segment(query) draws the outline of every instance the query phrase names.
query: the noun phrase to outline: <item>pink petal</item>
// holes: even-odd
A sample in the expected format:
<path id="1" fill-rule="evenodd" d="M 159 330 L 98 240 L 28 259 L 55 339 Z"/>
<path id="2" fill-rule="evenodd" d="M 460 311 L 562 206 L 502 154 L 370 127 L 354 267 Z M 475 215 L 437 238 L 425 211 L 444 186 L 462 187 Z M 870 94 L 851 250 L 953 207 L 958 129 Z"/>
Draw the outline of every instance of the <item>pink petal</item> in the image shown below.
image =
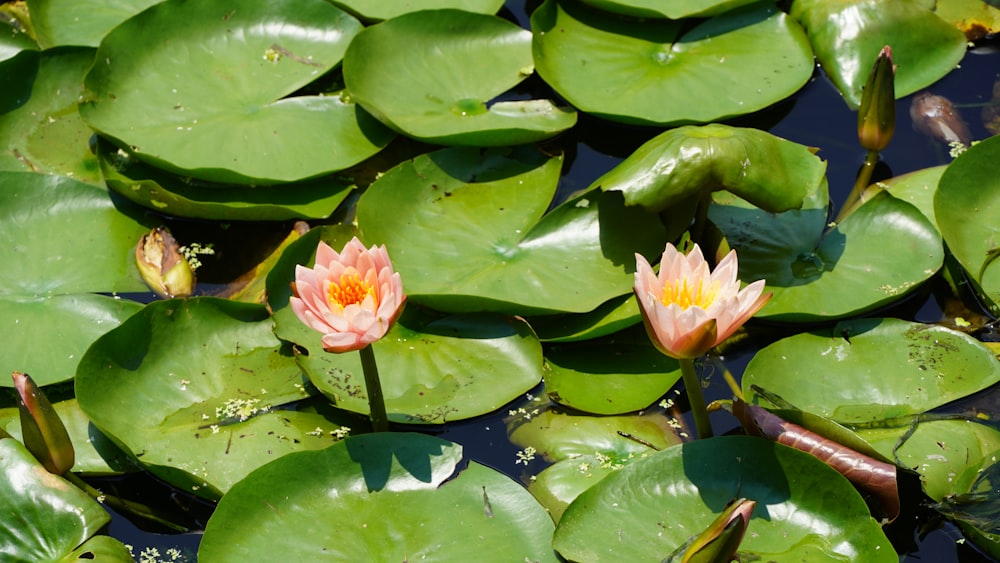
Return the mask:
<path id="1" fill-rule="evenodd" d="M 314 264 L 326 267 L 333 263 L 338 262 L 338 253 L 335 251 L 328 245 L 324 242 L 320 241 L 318 245 Z"/>
<path id="2" fill-rule="evenodd" d="M 673 245 L 668 243 L 661 257 L 658 280 L 661 287 L 671 280 L 680 279 L 684 273 L 686 263 L 682 258 L 679 252 Z"/>
<path id="3" fill-rule="evenodd" d="M 322 319 L 326 329 L 320 332 L 333 332 L 350 331 L 350 324 L 346 317 L 341 313 L 328 310 L 322 313 Z"/>
<path id="4" fill-rule="evenodd" d="M 770 294 L 762 295 L 764 280 L 756 282 L 741 290 L 738 278 L 738 261 L 736 253 L 732 251 L 722 259 L 713 271 L 709 266 L 698 244 L 685 256 L 671 244 L 667 244 L 661 257 L 659 274 L 655 275 L 646 259 L 637 253 L 634 287 L 646 329 L 652 341 L 663 353 L 676 358 L 693 358 L 703 354 L 729 336 L 758 311 L 770 299 Z M 695 305 L 684 308 L 675 303 L 664 305 L 661 301 L 664 289 L 668 285 L 686 284 L 688 288 L 714 292 L 712 302 L 705 308 Z"/>
<path id="5" fill-rule="evenodd" d="M 314 270 L 305 267 L 301 265 L 296 265 L 295 270 L 295 277 L 296 285 L 316 285 L 316 275 Z"/>
<path id="6" fill-rule="evenodd" d="M 290 305 L 293 311 L 300 320 L 301 320 L 305 323 L 307 319 L 306 315 L 307 311 L 307 307 L 301 299 L 294 297 L 290 297 Z"/>
<path id="7" fill-rule="evenodd" d="M 636 254 L 636 264 L 634 288 L 635 288 L 637 295 L 654 295 L 658 299 L 660 294 L 662 294 L 662 287 L 658 280 L 656 275 L 647 260 L 641 254 Z"/>
<path id="8" fill-rule="evenodd" d="M 377 272 L 373 255 L 369 251 L 364 251 L 359 255 L 355 265 L 357 271 L 362 274 L 362 277 L 366 277 L 371 272 Z"/>
<path id="9" fill-rule="evenodd" d="M 695 244 L 690 252 L 685 256 L 685 260 L 693 271 L 703 264 L 707 264 L 699 245 Z"/>
<path id="10" fill-rule="evenodd" d="M 339 253 L 321 241 L 317 246 L 314 268 L 296 266 L 296 295 L 289 299 L 292 309 L 304 324 L 322 333 L 323 348 L 334 353 L 359 349 L 382 337 L 400 313 L 406 299 L 399 274 L 394 272 L 384 245 L 366 249 L 358 238 L 354 236 Z M 344 308 L 329 302 L 329 291 L 331 284 L 338 284 L 345 277 L 357 276 L 374 289 L 373 294 L 366 295 L 361 303 L 351 304 Z"/>
<path id="11" fill-rule="evenodd" d="M 366 250 L 364 246 L 356 236 L 345 245 L 338 261 L 348 266 L 356 266 L 359 258 Z"/>
<path id="12" fill-rule="evenodd" d="M 341 333 L 334 333 L 324 334 L 322 341 L 324 349 L 328 352 L 337 353 L 359 350 L 370 344 L 367 342 L 363 342 L 357 334 L 350 332 L 343 332 Z"/>
<path id="13" fill-rule="evenodd" d="M 319 287 L 308 284 L 302 284 L 297 282 L 296 286 L 299 297 L 311 310 L 318 312 L 325 310 L 329 310 L 329 306 L 326 293 L 320 285 Z"/>
<path id="14" fill-rule="evenodd" d="M 738 264 L 736 250 L 731 250 L 729 254 L 720 262 L 712 273 L 713 280 L 719 281 L 726 285 L 738 284 Z"/>
<path id="15" fill-rule="evenodd" d="M 389 328 L 390 324 L 387 320 L 379 318 L 369 329 L 362 338 L 370 342 L 376 341 L 384 337 Z"/>
<path id="16" fill-rule="evenodd" d="M 715 338 L 715 320 L 709 317 L 699 308 L 690 308 L 683 310 L 676 304 L 665 306 L 654 299 L 646 299 L 645 306 L 641 307 L 647 332 L 655 346 L 664 354 L 676 358 L 694 358 L 703 354 L 713 345 Z"/>
<path id="17" fill-rule="evenodd" d="M 355 304 L 345 308 L 344 315 L 347 325 L 346 330 L 359 333 L 366 332 L 375 321 L 376 317 L 374 311 L 369 310 L 359 305 Z"/>
<path id="18" fill-rule="evenodd" d="M 371 252 L 374 260 L 375 268 L 380 271 L 386 268 L 392 269 L 391 263 L 385 244 L 380 246 L 371 248 Z"/>
<path id="19" fill-rule="evenodd" d="M 323 279 L 338 282 L 343 275 L 348 274 L 351 268 L 339 262 L 334 262 L 329 265 L 328 268 L 324 268 L 324 272 Z"/>
<path id="20" fill-rule="evenodd" d="M 303 322 L 305 324 L 314 330 L 322 333 L 326 333 L 332 331 L 324 319 L 320 317 L 313 311 L 305 309 L 299 317 Z"/>

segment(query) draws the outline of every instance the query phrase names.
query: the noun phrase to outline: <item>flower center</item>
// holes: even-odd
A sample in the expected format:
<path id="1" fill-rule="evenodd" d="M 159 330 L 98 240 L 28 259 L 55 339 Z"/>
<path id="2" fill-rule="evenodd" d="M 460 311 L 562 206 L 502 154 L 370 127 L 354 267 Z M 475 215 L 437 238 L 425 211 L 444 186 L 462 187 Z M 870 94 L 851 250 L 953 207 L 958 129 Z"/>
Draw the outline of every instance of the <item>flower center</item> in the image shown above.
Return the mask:
<path id="1" fill-rule="evenodd" d="M 711 283 L 706 288 L 704 279 L 699 279 L 695 285 L 689 285 L 687 278 L 664 285 L 661 301 L 664 305 L 677 304 L 683 309 L 696 306 L 706 310 L 718 296 L 721 284 L 717 282 Z"/>
<path id="2" fill-rule="evenodd" d="M 328 300 L 331 305 L 339 306 L 341 309 L 349 305 L 356 304 L 361 304 L 368 295 L 375 296 L 374 288 L 362 279 L 357 270 L 343 273 L 340 277 L 339 283 L 331 283 L 328 292 Z"/>

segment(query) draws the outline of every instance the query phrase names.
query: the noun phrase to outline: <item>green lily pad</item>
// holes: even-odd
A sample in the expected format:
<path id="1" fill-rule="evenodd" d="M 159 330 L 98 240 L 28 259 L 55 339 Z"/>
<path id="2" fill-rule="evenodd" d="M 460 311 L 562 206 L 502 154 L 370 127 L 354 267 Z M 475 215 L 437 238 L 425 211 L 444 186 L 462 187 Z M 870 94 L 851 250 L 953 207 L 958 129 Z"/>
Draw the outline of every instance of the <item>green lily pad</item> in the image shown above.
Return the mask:
<path id="1" fill-rule="evenodd" d="M 636 21 L 617 18 L 575 3 L 548 0 L 531 15 L 534 59 L 540 76 L 579 110 L 612 120 L 638 124 L 663 125 L 714 121 L 758 111 L 793 94 L 812 77 L 814 63 L 810 46 L 802 27 L 774 6 L 757 5 L 728 12 L 686 29 L 680 21 L 666 20 Z"/>
<path id="2" fill-rule="evenodd" d="M 984 467 L 977 472 L 976 480 L 966 492 L 950 496 L 935 506 L 935 508 L 956 522 L 973 542 L 995 558 L 1000 556 L 1000 497 L 996 494 L 997 484 L 1000 479 L 1000 465 L 996 461 L 996 456 L 992 456 L 992 460 Z"/>
<path id="3" fill-rule="evenodd" d="M 895 93 L 897 99 L 932 84 L 953 70 L 966 52 L 966 38 L 962 32 L 930 11 L 931 3 L 920 0 L 903 0 L 889 3 L 876 0 L 851 0 L 836 2 L 825 0 L 799 0 L 793 3 L 790 13 L 805 28 L 820 64 L 851 108 L 856 109 L 860 103 L 862 90 L 878 54 L 884 45 L 892 47 L 894 64 L 898 67 L 895 76 Z"/>
<path id="4" fill-rule="evenodd" d="M 100 184 L 100 173 L 90 147 L 93 131 L 84 123 L 77 110 L 78 101 L 83 92 L 82 79 L 93 63 L 95 50 L 91 49 L 57 49 L 41 53 L 37 75 L 25 73 L 6 83 L 12 87 L 22 85 L 33 93 L 26 103 L 7 113 L 0 112 L 0 137 L 4 143 L 4 150 L 0 151 L 0 170 L 31 171 L 65 175 L 87 183 Z"/>
<path id="5" fill-rule="evenodd" d="M 5 264 L 0 274 L 0 293 L 31 295 L 89 292 L 144 292 L 148 290 L 137 273 L 134 263 L 134 249 L 140 237 L 150 229 L 129 216 L 134 210 L 117 207 L 105 190 L 64 177 L 24 172 L 0 172 L 0 238 L 9 242 L 0 248 L 0 263 Z"/>
<path id="6" fill-rule="evenodd" d="M 223 183 L 260 184 L 290 182 L 345 169 L 373 155 L 389 142 L 393 134 L 341 96 L 287 96 L 336 67 L 353 36 L 361 29 L 358 21 L 324 0 L 294 0 L 278 3 L 261 0 L 242 1 L 238 9 L 216 4 L 166 0 L 122 23 L 106 36 L 97 52 L 96 63 L 84 82 L 91 98 L 80 106 L 81 116 L 97 131 L 131 148 L 141 160 L 176 173 Z"/>
<path id="7" fill-rule="evenodd" d="M 687 126 L 669 130 L 646 142 L 621 163 L 593 183 L 592 187 L 599 187 L 604 191 L 622 191 L 627 205 L 639 205 L 652 211 L 660 211 L 679 206 L 685 201 L 698 200 L 714 191 L 726 190 L 770 212 L 779 212 L 801 208 L 805 198 L 818 192 L 823 185 L 826 166 L 809 148 L 755 129 L 733 127 L 720 124 L 712 124 L 704 126 Z"/>
<path id="8" fill-rule="evenodd" d="M 141 303 L 91 294 L 73 294 L 41 297 L 15 296 L 0 296 L 0 317 L 7 320 L 0 329 L 0 340 L 3 352 L 0 356 L 0 374 L 5 375 L 15 371 L 27 372 L 39 387 L 72 379 L 80 359 L 94 340 L 117 326 L 142 307 Z M 12 380 L 8 377 L 0 377 L 0 387 L 13 387 Z M 59 342 L 58 347 L 53 347 L 53 342 Z"/>
<path id="9" fill-rule="evenodd" d="M 546 390 L 554 402 L 585 412 L 604 415 L 625 413 L 645 408 L 665 394 L 681 377 L 680 367 L 677 361 L 662 354 L 652 345 L 644 329 L 638 328 L 608 336 L 601 339 L 550 345 L 545 352 L 547 372 L 545 376 Z"/>
<path id="10" fill-rule="evenodd" d="M 807 201 L 802 210 L 776 214 L 765 213 L 724 192 L 717 192 L 708 216 L 722 231 L 739 254 L 740 278 L 744 280 L 767 279 L 767 289 L 775 295 L 756 317 L 783 322 L 810 322 L 843 318 L 879 308 L 902 298 L 936 273 L 943 263 L 944 252 L 938 231 L 917 208 L 884 192 L 876 195 L 835 227 L 827 230 L 826 195 L 824 191 Z"/>
<path id="11" fill-rule="evenodd" d="M 678 19 L 692 17 L 707 17 L 721 14 L 739 7 L 755 2 L 757 0 L 683 0 L 666 3 L 656 0 L 582 0 L 587 4 L 599 9 L 614 13 L 643 18 L 659 18 Z"/>
<path id="12" fill-rule="evenodd" d="M 415 11 L 422 10 L 433 10 L 451 8 L 484 14 L 494 14 L 504 5 L 504 0 L 335 0 L 334 4 L 367 20 L 385 20 Z"/>
<path id="13" fill-rule="evenodd" d="M 755 401 L 754 385 L 775 394 L 801 410 L 824 416 L 844 425 L 883 456 L 920 474 L 925 493 L 937 500 L 967 491 L 985 463 L 991 463 L 1000 448 L 1000 431 L 954 415 L 928 411 L 987 388 L 1000 381 L 1000 366 L 991 351 L 972 337 L 943 327 L 892 319 L 865 319 L 840 323 L 831 330 L 799 334 L 774 343 L 758 352 L 744 371 L 743 384 L 748 400 Z"/>
<path id="14" fill-rule="evenodd" d="M 995 313 L 1000 314 L 1000 261 L 996 260 L 1000 253 L 1000 226 L 996 219 L 1000 214 L 1000 177 L 997 173 L 997 163 L 1000 158 L 1000 137 L 992 137 L 970 148 L 952 162 L 942 176 L 934 202 L 934 209 L 939 221 L 939 227 L 950 251 L 966 271 L 988 306 Z"/>
<path id="15" fill-rule="evenodd" d="M 40 55 L 37 45 L 28 35 L 17 30 L 5 22 L 0 22 L 0 80 L 5 86 L 0 93 L 0 115 L 20 106 L 30 99 L 32 92 L 32 83 L 38 70 Z"/>
<path id="16" fill-rule="evenodd" d="M 958 520 L 957 523 L 959 527 L 966 536 L 972 539 L 972 541 L 986 553 L 995 559 L 1000 559 L 1000 534 L 989 533 L 981 530 L 970 524 L 962 520 Z M 989 509 L 994 510 L 995 506 L 990 506 Z"/>
<path id="17" fill-rule="evenodd" d="M 862 428 L 857 433 L 884 454 L 896 460 L 901 465 L 912 469 L 921 475 L 922 489 L 930 498 L 940 502 L 953 495 L 968 493 L 973 487 L 983 469 L 995 463 L 1000 452 L 1000 431 L 991 427 L 966 420 L 915 420 L 908 424 L 896 424 L 881 428 Z"/>
<path id="18" fill-rule="evenodd" d="M 109 439 L 92 425 L 89 418 L 85 415 L 75 398 L 53 403 L 53 407 L 66 428 L 74 447 L 75 461 L 72 471 L 79 474 L 106 475 L 123 473 L 137 470 L 137 466 Z M 18 440 L 22 438 L 18 407 L 0 409 L 0 428 Z"/>
<path id="19" fill-rule="evenodd" d="M 557 524 L 566 509 L 580 494 L 620 468 L 621 459 L 602 454 L 588 453 L 559 461 L 549 466 L 533 477 L 527 489 L 546 509 Z"/>
<path id="20" fill-rule="evenodd" d="M 892 178 L 878 184 L 888 190 L 896 198 L 907 202 L 915 206 L 928 218 L 931 223 L 937 227 L 937 221 L 934 209 L 934 201 L 940 179 L 948 166 L 943 165 L 920 170 Z"/>
<path id="21" fill-rule="evenodd" d="M 569 342 L 596 338 L 617 332 L 641 322 L 641 317 L 634 293 L 614 297 L 592 311 L 585 313 L 549 315 L 529 318 L 529 322 L 543 342 Z"/>
<path id="22" fill-rule="evenodd" d="M 934 10 L 938 16 L 961 29 L 971 41 L 981 39 L 988 34 L 993 34 L 1000 31 L 1000 7 L 980 0 L 942 0 L 935 3 Z"/>
<path id="23" fill-rule="evenodd" d="M 1000 553 L 1000 538 L 997 522 L 997 497 L 994 485 L 997 459 L 1000 454 L 1000 430 L 968 420 L 954 420 L 924 419 L 935 415 L 923 415 L 911 421 L 900 420 L 883 428 L 865 428 L 857 430 L 859 434 L 886 453 L 895 456 L 899 464 L 911 468 L 920 474 L 924 492 L 939 503 L 933 507 L 956 523 L 973 543 L 995 556 Z"/>
<path id="24" fill-rule="evenodd" d="M 133 563 L 135 560 L 131 550 L 119 541 L 108 536 L 94 536 L 67 556 L 68 560 L 74 562 L 83 562 L 93 560 L 111 563 Z"/>
<path id="25" fill-rule="evenodd" d="M 541 404 L 538 408 L 526 408 L 524 412 L 513 410 L 507 420 L 511 443 L 526 449 L 530 448 L 551 465 L 529 480 L 529 489 L 557 522 L 565 509 L 579 494 L 610 474 L 661 449 L 680 443 L 680 438 L 672 425 L 676 423 L 658 412 L 627 416 L 582 416 L 559 411 Z"/>
<path id="26" fill-rule="evenodd" d="M 693 536 L 703 531 L 734 498 L 744 497 L 758 502 L 739 552 L 743 558 L 782 561 L 800 560 L 811 561 L 896 562 L 898 556 L 858 493 L 844 477 L 809 454 L 762 439 L 739 435 L 703 440 L 672 447 L 638 461 L 610 475 L 577 497 L 564 513 L 556 529 L 552 544 L 562 556 L 575 561 L 661 561 Z"/>
<path id="27" fill-rule="evenodd" d="M 76 548 L 91 546 L 102 549 L 109 557 L 100 561 L 125 562 L 132 561 L 127 549 L 115 539 L 107 538 L 96 544 L 87 543 L 110 520 L 110 516 L 97 502 L 80 489 L 58 476 L 49 473 L 38 463 L 21 443 L 9 438 L 0 439 L 0 471 L 0 497 L 8 517 L 3 519 L 0 525 L 0 545 L 5 561 L 67 561 L 76 560 L 72 556 L 87 551 Z"/>
<path id="28" fill-rule="evenodd" d="M 649 257 L 661 252 L 665 242 L 663 227 L 657 216 L 635 207 L 625 207 L 620 194 L 589 191 L 545 213 L 555 193 L 561 158 L 548 158 L 531 148 L 482 150 L 470 148 L 451 148 L 423 155 L 389 170 L 365 192 L 358 203 L 357 222 L 366 242 L 386 245 L 411 300 L 444 311 L 492 311 L 513 314 L 532 314 L 591 311 L 608 300 L 631 292 L 636 251 Z"/>
<path id="29" fill-rule="evenodd" d="M 512 88 L 533 73 L 530 32 L 512 23 L 494 16 L 451 9 L 424 10 L 403 15 L 365 29 L 351 42 L 344 59 L 344 79 L 353 99 L 387 125 L 411 137 L 434 143 L 452 145 L 503 146 L 540 141 L 572 127 L 577 120 L 573 109 L 559 108 L 547 100 L 493 101 L 495 97 Z"/>
<path id="30" fill-rule="evenodd" d="M 213 298 L 156 301 L 96 341 L 81 360 L 76 377 L 76 394 L 81 408 L 100 430 L 114 440 L 151 472 L 179 488 L 214 500 L 254 469 L 291 451 L 323 448 L 333 443 L 330 434 L 340 426 L 316 414 L 277 409 L 307 396 L 303 374 L 272 333 L 272 324 L 264 307 Z"/>
<path id="31" fill-rule="evenodd" d="M 321 219 L 329 217 L 351 192 L 353 186 L 334 178 L 326 177 L 314 180 L 273 186 L 221 186 L 179 177 L 144 164 L 132 155 L 105 142 L 99 142 L 98 149 L 101 170 L 109 189 L 139 205 L 166 215 L 198 219 L 231 220 L 282 220 L 294 218 Z"/>
<path id="32" fill-rule="evenodd" d="M 749 402 L 753 399 L 752 384 L 778 395 L 799 409 L 821 415 L 847 425 L 922 413 L 1000 382 L 1000 365 L 991 351 L 968 335 L 939 326 L 886 318 L 842 322 L 832 329 L 800 334 L 780 340 L 759 351 L 746 367 L 741 384 Z"/>
<path id="33" fill-rule="evenodd" d="M 310 561 L 322 558 L 344 561 L 433 559 L 444 561 L 467 560 L 473 552 L 477 561 L 557 561 L 551 547 L 552 520 L 524 488 L 500 473 L 473 461 L 461 470 L 462 446 L 423 434 L 405 433 L 378 433 L 349 438 L 324 450 L 289 455 L 258 469 L 236 484 L 220 502 L 208 523 L 198 554 L 201 561 L 242 562 L 249 559 Z"/>
<path id="34" fill-rule="evenodd" d="M 622 415 L 595 417 L 569 413 L 545 404 L 539 400 L 538 407 L 510 412 L 506 421 L 511 442 L 522 447 L 532 447 L 549 462 L 571 459 L 587 454 L 599 453 L 615 459 L 618 465 L 680 443 L 680 438 L 676 432 L 677 422 L 656 411 L 635 415 Z"/>
<path id="35" fill-rule="evenodd" d="M 24 31 L 20 27 L 16 27 L 10 17 L 5 17 L 0 24 L 0 69 L 2 69 L 11 61 L 22 55 L 26 51 L 32 51 L 37 55 L 39 47 L 29 34 Z"/>
<path id="36" fill-rule="evenodd" d="M 97 47 L 103 37 L 116 26 L 141 11 L 157 3 L 156 0 L 27 0 L 32 24 L 40 45 L 45 49 L 67 45 Z"/>

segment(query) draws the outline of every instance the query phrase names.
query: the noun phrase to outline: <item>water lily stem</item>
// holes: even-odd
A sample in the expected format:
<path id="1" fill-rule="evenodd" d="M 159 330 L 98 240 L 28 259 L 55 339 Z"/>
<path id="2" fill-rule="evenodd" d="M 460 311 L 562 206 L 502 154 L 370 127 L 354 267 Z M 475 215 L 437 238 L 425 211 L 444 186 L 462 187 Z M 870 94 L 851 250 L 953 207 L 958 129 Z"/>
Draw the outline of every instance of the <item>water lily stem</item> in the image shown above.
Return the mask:
<path id="1" fill-rule="evenodd" d="M 679 359 L 683 380 L 694 419 L 697 433 L 699 439 L 708 438 L 713 435 L 710 421 L 706 406 L 701 389 L 701 384 L 699 379 L 692 359 Z"/>
<path id="2" fill-rule="evenodd" d="M 371 344 L 359 350 L 369 402 L 371 420 L 374 432 L 385 432 L 389 430 L 388 419 L 375 358 Z"/>
<path id="3" fill-rule="evenodd" d="M 835 220 L 836 224 L 840 222 L 853 212 L 855 208 L 859 205 L 863 194 L 870 183 L 871 177 L 879 158 L 879 151 L 870 150 L 867 154 L 865 161 L 859 173 L 854 186 L 849 194 Z"/>
<path id="4" fill-rule="evenodd" d="M 105 504 L 120 513 L 125 515 L 129 514 L 137 516 L 147 521 L 155 523 L 176 532 L 189 532 L 189 528 L 156 514 L 156 510 L 144 504 L 128 500 L 112 495 L 107 495 L 96 489 L 72 472 L 66 472 L 61 476 L 78 487 L 100 503 Z"/>
<path id="5" fill-rule="evenodd" d="M 704 244 L 706 225 L 708 221 L 708 212 L 711 202 L 711 196 L 710 193 L 701 198 L 698 203 L 696 208 L 694 220 L 690 230 L 690 235 L 692 242 Z"/>

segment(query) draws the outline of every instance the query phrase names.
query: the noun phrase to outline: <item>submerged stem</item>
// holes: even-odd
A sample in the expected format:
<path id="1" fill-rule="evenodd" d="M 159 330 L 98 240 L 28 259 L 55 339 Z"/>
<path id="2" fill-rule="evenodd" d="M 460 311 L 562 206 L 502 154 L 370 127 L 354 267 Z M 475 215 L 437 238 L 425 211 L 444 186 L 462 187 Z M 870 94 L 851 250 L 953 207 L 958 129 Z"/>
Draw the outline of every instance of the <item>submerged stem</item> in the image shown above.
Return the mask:
<path id="1" fill-rule="evenodd" d="M 157 510 L 144 504 L 128 500 L 112 495 L 107 495 L 96 489 L 71 472 L 67 472 L 61 476 L 85 492 L 100 503 L 105 504 L 123 514 L 131 514 L 165 527 L 176 532 L 187 532 L 191 530 L 187 527 L 174 522 L 157 514 Z"/>
<path id="2" fill-rule="evenodd" d="M 734 396 L 740 400 L 745 400 L 740 386 L 727 366 L 717 357 L 713 357 L 713 360 L 716 366 L 721 369 L 726 382 Z"/>
<path id="3" fill-rule="evenodd" d="M 711 425 L 701 389 L 701 385 L 696 372 L 693 359 L 679 359 L 683 380 L 694 419 L 697 433 L 699 439 L 708 438 L 712 436 L 712 432 Z"/>
<path id="4" fill-rule="evenodd" d="M 384 432 L 389 430 L 387 413 L 375 358 L 371 344 L 359 350 L 364 375 L 370 410 L 370 418 L 375 432 Z"/>

